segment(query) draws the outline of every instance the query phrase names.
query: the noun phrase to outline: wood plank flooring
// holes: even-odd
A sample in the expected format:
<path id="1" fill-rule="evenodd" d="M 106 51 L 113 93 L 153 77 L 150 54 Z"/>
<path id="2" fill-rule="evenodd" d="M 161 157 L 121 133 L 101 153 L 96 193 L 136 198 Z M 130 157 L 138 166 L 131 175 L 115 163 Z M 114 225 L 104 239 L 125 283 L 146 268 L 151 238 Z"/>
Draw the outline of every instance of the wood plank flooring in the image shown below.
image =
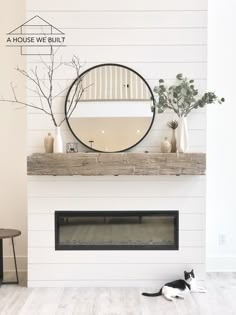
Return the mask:
<path id="1" fill-rule="evenodd" d="M 21 285 L 3 285 L 0 289 L 0 315 L 34 315 L 38 314 L 59 315 L 73 315 L 77 314 L 82 315 L 236 315 L 236 273 L 208 273 L 206 280 L 206 287 L 209 293 L 203 294 L 190 294 L 186 296 L 185 300 L 177 299 L 172 302 L 166 301 L 163 297 L 149 298 L 141 296 L 141 291 L 154 291 L 160 288 L 60 288 L 28 288 L 24 287 L 25 279 L 21 279 Z"/>

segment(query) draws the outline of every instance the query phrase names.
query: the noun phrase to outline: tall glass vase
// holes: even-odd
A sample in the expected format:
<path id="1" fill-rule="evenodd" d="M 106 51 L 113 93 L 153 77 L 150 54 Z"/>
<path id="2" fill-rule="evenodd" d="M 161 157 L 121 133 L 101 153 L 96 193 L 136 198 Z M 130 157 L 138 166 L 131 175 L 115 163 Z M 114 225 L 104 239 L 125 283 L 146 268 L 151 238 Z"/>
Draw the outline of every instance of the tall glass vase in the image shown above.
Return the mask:
<path id="1" fill-rule="evenodd" d="M 187 152 L 189 144 L 188 141 L 188 133 L 187 122 L 187 118 L 185 117 L 179 117 L 177 132 L 177 150 L 178 152 L 183 153 Z"/>
<path id="2" fill-rule="evenodd" d="M 56 129 L 55 133 L 54 142 L 53 149 L 54 153 L 63 153 L 63 145 L 61 136 L 61 132 L 60 127 L 57 126 Z"/>

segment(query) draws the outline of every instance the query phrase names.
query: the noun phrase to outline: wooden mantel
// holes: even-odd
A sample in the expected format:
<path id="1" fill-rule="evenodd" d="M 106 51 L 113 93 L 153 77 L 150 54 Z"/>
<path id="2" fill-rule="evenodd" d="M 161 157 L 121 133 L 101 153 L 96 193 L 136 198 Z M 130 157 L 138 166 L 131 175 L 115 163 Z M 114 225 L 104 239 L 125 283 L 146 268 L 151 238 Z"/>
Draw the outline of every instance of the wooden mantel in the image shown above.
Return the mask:
<path id="1" fill-rule="evenodd" d="M 35 153 L 27 158 L 27 165 L 28 175 L 41 175 L 64 176 L 80 175 L 87 176 L 118 175 L 205 175 L 206 163 L 206 157 L 205 153 L 133 153 L 129 152 L 123 153 L 84 153 L 74 153 L 66 154 L 62 153 L 52 154 L 47 154 Z"/>

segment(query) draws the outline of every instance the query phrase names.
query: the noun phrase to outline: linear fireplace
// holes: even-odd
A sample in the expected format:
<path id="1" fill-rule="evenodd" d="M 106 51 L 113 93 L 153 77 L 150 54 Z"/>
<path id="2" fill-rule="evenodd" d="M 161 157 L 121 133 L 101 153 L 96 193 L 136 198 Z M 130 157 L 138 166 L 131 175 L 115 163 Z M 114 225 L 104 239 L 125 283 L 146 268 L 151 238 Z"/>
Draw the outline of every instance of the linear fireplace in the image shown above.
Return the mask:
<path id="1" fill-rule="evenodd" d="M 178 250 L 179 246 L 179 211 L 55 211 L 55 249 L 58 250 Z"/>

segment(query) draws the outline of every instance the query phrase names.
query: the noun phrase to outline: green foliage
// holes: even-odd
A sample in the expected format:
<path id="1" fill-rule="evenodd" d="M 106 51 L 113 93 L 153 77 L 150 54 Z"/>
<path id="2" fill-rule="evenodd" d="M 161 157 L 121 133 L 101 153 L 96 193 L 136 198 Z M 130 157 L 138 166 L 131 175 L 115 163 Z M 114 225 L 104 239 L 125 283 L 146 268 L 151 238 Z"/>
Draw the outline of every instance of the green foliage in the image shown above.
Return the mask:
<path id="1" fill-rule="evenodd" d="M 154 92 L 158 95 L 159 99 L 155 100 L 155 104 L 158 110 L 158 113 L 162 113 L 168 108 L 173 110 L 179 117 L 186 116 L 190 113 L 192 109 L 202 108 L 208 104 L 217 103 L 221 104 L 225 101 L 224 98 L 218 98 L 214 92 L 206 92 L 202 97 L 198 96 L 198 90 L 194 84 L 194 80 L 190 79 L 184 78 L 182 74 L 177 74 L 176 78 L 178 83 L 169 87 L 166 86 L 164 80 L 162 79 L 159 80 L 159 86 L 154 86 Z"/>
<path id="2" fill-rule="evenodd" d="M 167 125 L 172 129 L 176 129 L 178 127 L 178 123 L 177 120 L 173 120 L 167 123 Z"/>

